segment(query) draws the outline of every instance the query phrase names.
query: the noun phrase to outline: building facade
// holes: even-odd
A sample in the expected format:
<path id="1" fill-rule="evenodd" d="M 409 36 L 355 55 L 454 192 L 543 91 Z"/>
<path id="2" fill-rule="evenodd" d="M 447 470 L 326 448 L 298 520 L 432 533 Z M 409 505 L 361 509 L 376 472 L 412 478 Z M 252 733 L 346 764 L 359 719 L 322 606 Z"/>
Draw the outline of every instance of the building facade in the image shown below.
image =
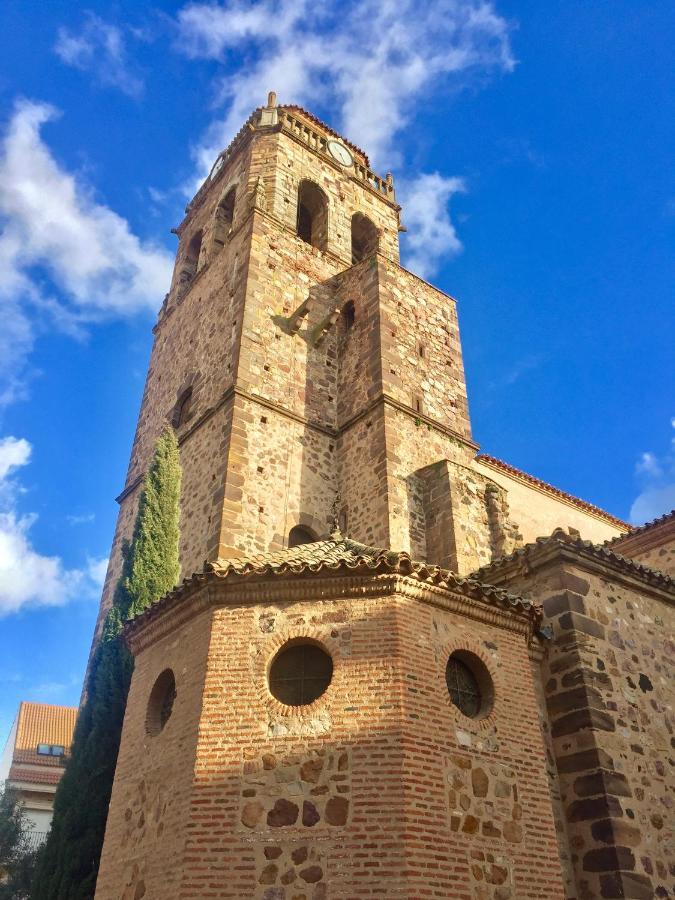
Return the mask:
<path id="1" fill-rule="evenodd" d="M 177 429 L 182 462 L 181 543 L 182 585 L 126 628 L 135 663 L 97 888 L 97 897 L 246 897 L 279 900 L 351 897 L 563 898 L 668 896 L 673 880 L 669 850 L 673 774 L 663 756 L 671 726 L 666 637 L 675 588 L 670 578 L 619 555 L 627 524 L 478 450 L 471 433 L 455 301 L 398 264 L 401 217 L 392 177 L 374 174 L 366 155 L 309 113 L 269 96 L 218 159 L 176 231 L 179 241 L 173 283 L 161 309 L 99 617 L 100 629 L 120 568 L 121 543 L 131 535 L 141 484 L 156 439 L 167 420 Z M 650 664 L 634 670 L 648 649 Z"/>
<path id="2" fill-rule="evenodd" d="M 23 806 L 30 829 L 29 838 L 31 846 L 39 846 L 44 840 L 51 824 L 54 796 L 70 751 L 77 713 L 77 707 L 67 707 L 23 701 L 20 705 L 0 762 L 0 781 L 17 792 L 18 800 Z"/>

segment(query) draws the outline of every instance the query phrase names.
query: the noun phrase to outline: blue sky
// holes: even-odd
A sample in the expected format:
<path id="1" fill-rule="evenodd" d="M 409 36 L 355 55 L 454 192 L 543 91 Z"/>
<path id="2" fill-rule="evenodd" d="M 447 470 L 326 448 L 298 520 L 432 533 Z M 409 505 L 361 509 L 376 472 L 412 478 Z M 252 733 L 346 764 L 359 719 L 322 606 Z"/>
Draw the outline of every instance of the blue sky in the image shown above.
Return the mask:
<path id="1" fill-rule="evenodd" d="M 672 302 L 675 277 L 674 83 L 675 8 L 668 0 L 550 1 L 378 0 L 337 4 L 292 0 L 245 3 L 71 3 L 4 0 L 0 58 L 0 684 L 0 743 L 21 699 L 76 704 L 116 514 L 114 499 L 123 483 L 151 342 L 151 324 L 167 288 L 176 241 L 169 228 L 178 224 L 188 195 L 249 113 L 275 88 L 281 100 L 307 106 L 369 152 L 377 171 L 393 170 L 404 213 L 403 262 L 458 299 L 474 435 L 483 449 L 622 517 L 643 522 L 675 506 Z"/>

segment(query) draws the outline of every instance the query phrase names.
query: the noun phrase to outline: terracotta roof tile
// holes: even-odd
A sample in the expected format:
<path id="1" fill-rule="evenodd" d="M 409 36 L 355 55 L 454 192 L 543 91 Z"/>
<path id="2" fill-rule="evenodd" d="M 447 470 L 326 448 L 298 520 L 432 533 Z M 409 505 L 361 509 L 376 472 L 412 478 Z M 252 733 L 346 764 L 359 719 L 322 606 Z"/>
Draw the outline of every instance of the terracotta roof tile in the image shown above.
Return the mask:
<path id="1" fill-rule="evenodd" d="M 371 547 L 336 535 L 330 540 L 314 542 L 275 552 L 258 554 L 247 557 L 220 559 L 205 565 L 204 572 L 196 574 L 126 625 L 130 632 L 180 603 L 182 598 L 212 579 L 230 579 L 237 581 L 260 578 L 288 578 L 303 574 L 316 575 L 346 574 L 361 575 L 398 574 L 434 586 L 444 588 L 487 604 L 527 616 L 537 628 L 541 620 L 541 609 L 529 600 L 471 578 L 465 578 L 437 566 L 413 561 L 407 553 Z"/>
<path id="2" fill-rule="evenodd" d="M 29 762 L 39 764 L 47 767 L 60 765 L 59 758 L 41 755 L 36 752 L 37 745 L 41 743 L 64 746 L 67 752 L 71 744 L 78 710 L 77 707 L 68 707 L 24 701 L 20 704 L 13 758 L 17 762 Z"/>
<path id="3" fill-rule="evenodd" d="M 499 459 L 487 454 L 480 454 L 476 457 L 477 461 L 501 470 L 514 477 L 529 483 L 543 491 L 559 498 L 585 511 L 602 518 L 614 525 L 628 532 L 632 531 L 632 526 L 602 509 L 592 504 L 566 492 Z"/>
<path id="4" fill-rule="evenodd" d="M 675 508 L 669 512 L 646 523 L 638 527 L 633 527 L 628 534 L 615 537 L 606 542 L 606 545 L 614 545 L 620 542 L 624 541 L 628 542 L 632 538 L 640 536 L 654 530 L 656 530 L 672 522 L 675 522 Z"/>
<path id="5" fill-rule="evenodd" d="M 9 772 L 7 780 L 11 782 L 23 782 L 27 783 L 57 785 L 61 778 L 63 773 L 63 767 L 55 768 L 43 768 L 38 771 L 32 768 L 12 765 Z"/>
<path id="6" fill-rule="evenodd" d="M 641 564 L 610 550 L 607 545 L 598 545 L 570 534 L 559 528 L 554 531 L 551 536 L 538 538 L 535 542 L 525 545 L 508 555 L 495 560 L 474 573 L 472 577 L 486 583 L 497 580 L 502 573 L 511 569 L 514 563 L 526 564 L 538 556 L 543 556 L 553 546 L 568 547 L 580 555 L 593 558 L 639 578 L 648 583 L 673 593 L 673 602 L 675 602 L 675 580 L 666 574 Z"/>

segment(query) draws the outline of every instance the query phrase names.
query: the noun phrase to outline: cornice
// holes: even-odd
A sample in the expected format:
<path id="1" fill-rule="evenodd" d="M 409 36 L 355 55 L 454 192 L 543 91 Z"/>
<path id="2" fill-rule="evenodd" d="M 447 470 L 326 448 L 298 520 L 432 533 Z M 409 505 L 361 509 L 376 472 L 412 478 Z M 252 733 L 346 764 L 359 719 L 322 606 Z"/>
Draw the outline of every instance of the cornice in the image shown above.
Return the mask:
<path id="1" fill-rule="evenodd" d="M 616 527 L 627 531 L 631 529 L 630 525 L 598 507 L 564 491 L 503 461 L 488 454 L 480 454 L 475 461 L 495 470 L 502 472 L 528 486 L 534 488 L 584 512 L 600 520 L 608 522 Z"/>
<path id="2" fill-rule="evenodd" d="M 530 606 L 517 608 L 518 598 L 502 601 L 504 606 L 492 605 L 494 596 L 508 596 L 502 591 L 473 583 L 468 593 L 459 586 L 443 586 L 394 572 L 375 572 L 371 574 L 351 574 L 345 571 L 318 575 L 306 570 L 298 573 L 286 572 L 281 575 L 258 575 L 224 576 L 212 571 L 194 576 L 125 627 L 125 638 L 134 655 L 180 628 L 204 612 L 231 606 L 252 606 L 276 603 L 320 603 L 341 600 L 355 601 L 395 595 L 426 604 L 522 635 L 532 642 L 540 619 L 540 609 Z"/>
<path id="3" fill-rule="evenodd" d="M 588 541 L 571 538 L 558 530 L 550 537 L 518 549 L 514 553 L 478 570 L 472 577 L 487 583 L 502 586 L 515 580 L 560 563 L 572 565 L 599 576 L 617 581 L 643 593 L 648 593 L 670 605 L 675 605 L 675 581 L 666 574 L 650 568 L 613 552 L 603 545 L 595 545 Z"/>
<path id="4" fill-rule="evenodd" d="M 629 534 L 616 537 L 606 542 L 605 546 L 616 552 L 628 555 L 638 552 L 642 552 L 660 547 L 670 540 L 675 540 L 675 509 L 668 513 L 633 530 Z"/>

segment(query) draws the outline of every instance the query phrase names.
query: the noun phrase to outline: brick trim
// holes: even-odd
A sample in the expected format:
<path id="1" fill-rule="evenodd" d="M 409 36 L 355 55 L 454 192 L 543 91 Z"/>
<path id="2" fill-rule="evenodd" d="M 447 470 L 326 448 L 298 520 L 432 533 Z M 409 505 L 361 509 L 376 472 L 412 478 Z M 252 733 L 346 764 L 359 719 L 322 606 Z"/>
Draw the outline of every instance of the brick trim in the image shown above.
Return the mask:
<path id="1" fill-rule="evenodd" d="M 495 728 L 497 723 L 496 708 L 502 692 L 499 684 L 500 678 L 497 669 L 491 659 L 477 641 L 470 637 L 464 636 L 450 639 L 442 645 L 442 657 L 439 671 L 442 682 L 444 701 L 449 708 L 458 727 L 474 731 L 483 732 Z M 491 706 L 489 712 L 485 715 L 474 717 L 467 716 L 453 703 L 446 685 L 445 672 L 449 658 L 455 651 L 465 651 L 477 657 L 485 667 L 491 681 Z"/>
<path id="2" fill-rule="evenodd" d="M 257 684 L 257 693 L 261 702 L 272 716 L 300 720 L 314 719 L 321 713 L 328 713 L 331 697 L 331 688 L 341 661 L 341 651 L 338 642 L 332 638 L 328 630 L 307 626 L 300 626 L 296 628 L 286 628 L 259 642 L 256 655 L 252 659 L 252 675 Z M 329 654 L 333 662 L 333 676 L 325 692 L 312 703 L 301 706 L 290 706 L 282 703 L 273 696 L 269 688 L 269 674 L 272 663 L 283 647 L 291 642 L 299 643 L 304 640 L 318 646 Z"/>

